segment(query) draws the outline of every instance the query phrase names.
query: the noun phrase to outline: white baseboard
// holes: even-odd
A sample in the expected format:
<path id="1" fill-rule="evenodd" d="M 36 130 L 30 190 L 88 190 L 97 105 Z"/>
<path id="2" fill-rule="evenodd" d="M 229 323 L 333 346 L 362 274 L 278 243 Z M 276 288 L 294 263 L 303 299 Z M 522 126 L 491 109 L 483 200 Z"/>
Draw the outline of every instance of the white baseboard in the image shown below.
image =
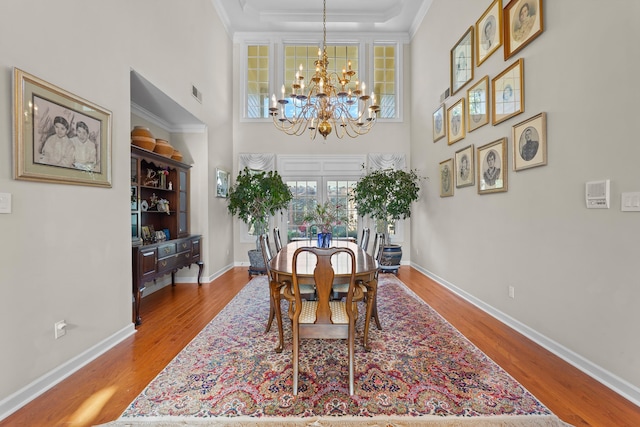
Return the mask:
<path id="1" fill-rule="evenodd" d="M 468 293 L 418 265 L 412 264 L 412 267 L 421 272 L 436 282 L 518 332 L 525 336 L 591 377 L 633 403 L 640 406 L 640 389 L 632 384 L 588 360 L 576 353 L 515 319 L 480 300 Z"/>
<path id="2" fill-rule="evenodd" d="M 118 344 L 136 332 L 134 323 L 130 323 L 129 325 L 70 360 L 47 373 L 8 397 L 0 401 L 0 421 L 4 419 L 25 405 L 62 381 Z"/>

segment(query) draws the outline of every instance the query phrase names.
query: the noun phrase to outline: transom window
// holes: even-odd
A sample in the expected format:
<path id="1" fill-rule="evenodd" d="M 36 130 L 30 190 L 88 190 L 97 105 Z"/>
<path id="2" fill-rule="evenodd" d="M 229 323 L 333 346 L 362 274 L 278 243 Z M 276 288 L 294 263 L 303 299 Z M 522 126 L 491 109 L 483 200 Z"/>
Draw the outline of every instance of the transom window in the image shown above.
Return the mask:
<path id="1" fill-rule="evenodd" d="M 255 118 L 268 117 L 269 85 L 269 46 L 265 45 L 251 45 L 247 47 L 247 81 L 246 116 L 250 118 Z"/>
<path id="2" fill-rule="evenodd" d="M 243 116 L 247 119 L 270 119 L 269 109 L 272 93 L 278 98 L 282 98 L 282 86 L 285 85 L 285 96 L 290 95 L 295 78 L 295 73 L 300 71 L 300 64 L 305 78 L 304 83 L 307 88 L 315 69 L 314 62 L 318 59 L 319 45 L 301 44 L 300 45 L 274 43 L 270 45 L 246 44 L 246 78 Z M 378 117 L 384 119 L 399 119 L 399 84 L 398 80 L 399 70 L 398 43 L 372 44 L 370 62 L 360 61 L 364 56 L 359 44 L 329 45 L 326 48 L 329 62 L 328 70 L 341 76 L 342 70 L 347 68 L 349 60 L 353 69 L 357 72 L 355 79 L 366 84 L 366 93 L 374 92 L 381 108 Z M 275 57 L 277 50 L 282 52 L 282 63 L 277 63 Z M 292 104 L 286 104 L 285 109 L 293 108 Z M 354 116 L 358 108 L 354 106 Z"/>

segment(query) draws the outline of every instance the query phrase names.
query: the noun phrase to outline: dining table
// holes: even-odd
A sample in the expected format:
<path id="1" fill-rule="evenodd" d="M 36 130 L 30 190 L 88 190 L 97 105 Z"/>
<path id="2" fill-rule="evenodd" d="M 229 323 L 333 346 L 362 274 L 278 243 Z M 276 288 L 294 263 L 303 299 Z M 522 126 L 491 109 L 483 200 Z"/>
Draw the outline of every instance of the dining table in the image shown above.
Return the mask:
<path id="1" fill-rule="evenodd" d="M 378 264 L 374 257 L 361 248 L 354 242 L 347 240 L 334 240 L 330 243 L 332 247 L 346 247 L 352 250 L 355 256 L 355 277 L 356 283 L 362 283 L 367 289 L 365 323 L 363 337 L 364 348 L 369 352 L 368 337 L 369 326 L 377 294 L 377 278 Z M 273 281 L 282 284 L 292 284 L 293 268 L 293 259 L 296 248 L 314 246 L 314 240 L 299 240 L 288 243 L 273 257 L 269 263 Z M 314 284 L 313 274 L 316 264 L 316 257 L 308 252 L 298 257 L 297 268 L 298 281 L 302 284 Z M 351 259 L 346 253 L 337 253 L 332 259 L 332 264 L 334 271 L 334 283 L 344 283 L 350 279 L 351 269 Z M 282 332 L 282 315 L 280 305 L 280 290 L 277 290 L 278 295 L 272 295 L 275 301 L 275 314 L 280 333 L 279 344 L 275 351 L 282 351 L 283 343 Z"/>

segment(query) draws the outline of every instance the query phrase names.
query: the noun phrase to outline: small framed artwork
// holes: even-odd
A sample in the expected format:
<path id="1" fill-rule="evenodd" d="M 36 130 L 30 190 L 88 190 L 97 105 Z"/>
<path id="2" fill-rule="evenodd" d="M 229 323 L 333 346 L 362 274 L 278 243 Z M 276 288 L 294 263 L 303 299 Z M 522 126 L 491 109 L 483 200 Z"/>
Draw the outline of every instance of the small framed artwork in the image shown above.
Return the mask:
<path id="1" fill-rule="evenodd" d="M 477 22 L 475 26 L 476 34 L 476 54 L 477 66 L 479 66 L 493 53 L 502 45 L 503 41 L 502 37 L 503 29 L 503 13 L 502 0 L 494 0 Z"/>
<path id="2" fill-rule="evenodd" d="M 111 187 L 111 112 L 15 67 L 14 72 L 14 178 L 20 180 L 105 187 Z"/>
<path id="3" fill-rule="evenodd" d="M 468 131 L 470 132 L 489 123 L 489 106 L 488 102 L 489 96 L 489 80 L 488 76 L 485 76 L 471 87 L 467 92 L 467 105 Z"/>
<path id="4" fill-rule="evenodd" d="M 138 202 L 137 187 L 135 186 L 131 186 L 131 210 L 133 211 L 138 209 Z"/>
<path id="5" fill-rule="evenodd" d="M 141 236 L 144 242 L 147 243 L 152 241 L 152 236 L 149 226 L 142 226 L 141 229 Z"/>
<path id="6" fill-rule="evenodd" d="M 441 139 L 446 136 L 445 115 L 445 105 L 443 102 L 433 114 L 433 143 Z"/>
<path id="7" fill-rule="evenodd" d="M 448 197 L 453 196 L 454 189 L 453 174 L 453 159 L 451 158 L 444 161 L 440 162 L 440 197 Z"/>
<path id="8" fill-rule="evenodd" d="M 491 97 L 492 113 L 492 124 L 495 125 L 524 112 L 524 82 L 523 78 L 524 70 L 524 59 L 520 58 L 492 80 L 492 93 Z"/>
<path id="9" fill-rule="evenodd" d="M 522 49 L 534 39 L 542 33 L 544 29 L 543 20 L 543 0 L 511 0 L 504 9 L 504 32 L 505 36 L 504 49 L 504 59 L 507 59 Z"/>
<path id="10" fill-rule="evenodd" d="M 464 98 L 462 98 L 451 106 L 447 111 L 447 124 L 448 144 L 450 145 L 464 138 L 465 136 L 465 113 Z"/>
<path id="11" fill-rule="evenodd" d="M 225 198 L 228 196 L 229 182 L 229 177 L 230 175 L 228 171 L 216 168 L 216 197 L 221 198 Z"/>
<path id="12" fill-rule="evenodd" d="M 546 113 L 543 112 L 513 126 L 513 145 L 512 150 L 513 170 L 517 171 L 547 164 L 546 118 Z"/>
<path id="13" fill-rule="evenodd" d="M 498 192 L 507 192 L 507 138 L 502 138 L 498 140 L 477 148 L 478 194 L 484 194 Z"/>
<path id="14" fill-rule="evenodd" d="M 473 79 L 473 74 L 474 54 L 473 35 L 474 31 L 473 27 L 470 27 L 450 51 L 450 70 L 451 96 L 458 91 L 465 85 Z"/>
<path id="15" fill-rule="evenodd" d="M 455 167 L 456 177 L 455 182 L 456 188 L 460 188 L 475 185 L 474 158 L 474 145 L 472 144 L 465 148 L 456 151 L 455 156 Z"/>

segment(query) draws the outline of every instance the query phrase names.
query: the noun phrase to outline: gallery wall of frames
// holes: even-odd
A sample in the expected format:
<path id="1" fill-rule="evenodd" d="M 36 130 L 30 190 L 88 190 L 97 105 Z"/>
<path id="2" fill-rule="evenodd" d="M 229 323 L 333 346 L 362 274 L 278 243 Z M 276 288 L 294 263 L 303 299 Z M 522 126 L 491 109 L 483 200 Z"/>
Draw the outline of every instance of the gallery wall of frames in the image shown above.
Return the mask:
<path id="1" fill-rule="evenodd" d="M 521 52 L 543 32 L 543 0 L 510 0 L 504 7 L 502 0 L 494 0 L 476 22 L 467 29 L 450 51 L 450 100 L 437 106 L 433 114 L 433 142 L 446 141 L 452 150 L 451 157 L 439 162 L 440 197 L 452 197 L 455 189 L 476 186 L 478 194 L 487 194 L 508 191 L 507 155 L 512 154 L 512 171 L 517 172 L 547 164 L 546 112 L 537 112 L 509 128 L 502 123 L 511 118 L 525 113 L 525 58 Z M 505 136 L 476 147 L 472 144 L 465 146 L 462 142 L 470 132 L 482 133 L 482 127 L 489 125 L 505 128 Z M 482 75 L 481 66 L 486 59 L 497 52 L 502 47 L 505 64 L 503 70 L 494 76 Z M 474 82 L 474 71 L 478 78 Z"/>

